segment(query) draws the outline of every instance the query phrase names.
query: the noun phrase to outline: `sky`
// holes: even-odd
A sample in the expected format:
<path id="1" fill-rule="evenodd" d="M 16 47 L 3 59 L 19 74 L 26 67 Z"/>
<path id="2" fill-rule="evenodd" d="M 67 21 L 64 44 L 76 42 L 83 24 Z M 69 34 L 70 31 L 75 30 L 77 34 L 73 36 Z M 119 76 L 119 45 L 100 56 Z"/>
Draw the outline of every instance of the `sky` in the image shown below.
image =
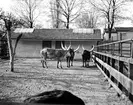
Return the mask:
<path id="1" fill-rule="evenodd" d="M 2 8 L 5 12 L 12 12 L 12 9 L 11 8 L 13 8 L 16 3 L 17 0 L 1 0 L 1 2 L 0 2 L 0 8 Z M 45 16 L 44 15 L 41 17 L 41 16 L 40 17 L 41 19 L 38 19 L 38 22 L 37 22 L 39 24 L 41 23 L 43 25 L 44 28 L 50 28 L 50 25 L 48 21 L 49 20 L 47 15 L 49 14 L 47 13 L 47 15 L 45 14 Z M 44 0 L 45 3 L 44 4 L 48 4 L 49 0 Z M 42 21 L 42 17 L 43 17 L 43 21 Z M 47 11 L 48 12 L 48 11 Z"/>
<path id="2" fill-rule="evenodd" d="M 1 0 L 0 4 L 0 8 L 4 9 L 3 10 L 8 12 L 9 10 L 9 12 L 12 11 L 11 9 L 15 3 L 16 0 Z M 124 15 L 130 16 L 132 12 L 132 16 L 133 14 L 133 2 L 131 3 L 127 3 L 126 8 L 128 9 Z M 117 26 L 126 27 L 131 27 L 132 26 L 133 28 L 133 23 L 132 25 L 131 21 L 122 21 L 124 22 L 120 22 L 122 23 L 117 25 Z M 48 17 L 46 16 L 47 15 L 43 16 L 44 21 L 43 19 L 43 27 L 46 28 L 50 28 L 50 25 L 48 21 Z M 43 0 L 48 3 L 49 0 Z M 41 21 L 42 24 L 42 19 L 40 19 Z"/>
<path id="3" fill-rule="evenodd" d="M 12 0 L 1 0 L 0 5 L 1 8 L 3 8 L 3 10 L 8 11 L 10 11 L 10 8 L 12 4 Z"/>

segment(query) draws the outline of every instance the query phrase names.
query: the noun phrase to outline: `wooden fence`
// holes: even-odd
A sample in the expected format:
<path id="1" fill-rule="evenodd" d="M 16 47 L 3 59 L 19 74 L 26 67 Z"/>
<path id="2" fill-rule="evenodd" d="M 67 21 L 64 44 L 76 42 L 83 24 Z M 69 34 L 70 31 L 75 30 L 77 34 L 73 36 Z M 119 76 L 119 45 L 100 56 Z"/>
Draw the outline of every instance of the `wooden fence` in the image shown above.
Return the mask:
<path id="1" fill-rule="evenodd" d="M 115 88 L 120 95 L 125 95 L 129 97 L 129 99 L 133 101 L 133 40 L 131 39 L 126 39 L 128 40 L 123 40 L 115 42 L 104 44 L 96 46 L 97 50 L 98 51 L 94 51 L 92 56 L 97 66 L 105 76 L 113 87 Z"/>

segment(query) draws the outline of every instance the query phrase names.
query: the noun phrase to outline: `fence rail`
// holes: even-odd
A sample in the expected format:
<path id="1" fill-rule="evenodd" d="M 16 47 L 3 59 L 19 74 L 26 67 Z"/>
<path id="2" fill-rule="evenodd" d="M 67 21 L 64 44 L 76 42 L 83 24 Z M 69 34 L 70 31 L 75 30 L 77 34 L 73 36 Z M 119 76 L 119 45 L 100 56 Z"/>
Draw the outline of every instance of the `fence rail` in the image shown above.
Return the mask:
<path id="1" fill-rule="evenodd" d="M 133 46 L 133 39 L 126 39 L 128 40 L 123 40 L 110 43 L 108 43 L 96 46 L 97 47 L 97 51 L 100 52 L 102 52 L 114 55 L 120 56 L 123 57 L 121 56 L 126 57 L 132 57 L 133 59 L 133 50 L 132 52 Z"/>
<path id="2" fill-rule="evenodd" d="M 129 99 L 133 101 L 133 41 L 132 39 L 128 39 L 126 40 L 125 40 L 109 43 L 96 46 L 97 49 L 98 50 L 93 52 L 93 59 L 98 67 L 105 76 L 116 90 L 117 90 L 119 94 L 123 95 L 123 94 L 129 97 Z"/>

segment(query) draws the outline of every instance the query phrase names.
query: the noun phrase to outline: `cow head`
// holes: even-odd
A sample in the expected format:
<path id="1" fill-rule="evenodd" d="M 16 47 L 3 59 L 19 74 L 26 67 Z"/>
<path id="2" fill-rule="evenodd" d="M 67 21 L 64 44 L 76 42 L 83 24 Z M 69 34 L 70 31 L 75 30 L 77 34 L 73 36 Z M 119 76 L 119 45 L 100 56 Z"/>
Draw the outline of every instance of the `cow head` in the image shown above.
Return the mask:
<path id="1" fill-rule="evenodd" d="M 71 46 L 70 44 L 67 48 L 65 45 L 65 48 L 61 42 L 61 48 L 64 50 L 68 51 L 71 47 Z"/>
<path id="2" fill-rule="evenodd" d="M 84 46 L 82 45 L 83 52 L 85 50 Z"/>
<path id="3" fill-rule="evenodd" d="M 91 49 L 87 51 L 91 51 L 90 52 L 94 50 L 94 45 L 92 45 Z M 82 47 L 83 51 L 86 50 L 82 44 Z"/>
<path id="4" fill-rule="evenodd" d="M 71 43 L 67 48 L 65 44 L 65 48 L 61 42 L 61 48 L 64 50 L 68 50 L 66 51 L 73 50 L 75 52 L 79 50 L 80 46 L 80 44 L 75 50 L 71 47 Z"/>
<path id="5" fill-rule="evenodd" d="M 79 50 L 80 46 L 80 45 L 73 51 L 75 52 Z"/>
<path id="6" fill-rule="evenodd" d="M 61 42 L 61 46 L 64 51 L 66 51 L 66 55 L 67 67 L 70 67 L 70 65 L 73 66 L 73 62 L 75 54 L 75 53 L 79 48 L 81 46 L 78 46 L 75 50 L 71 47 L 71 43 L 68 48 L 67 46 L 66 48 L 66 45 L 65 48 Z"/>
<path id="7" fill-rule="evenodd" d="M 94 45 L 92 45 L 92 47 L 90 51 L 93 51 L 94 49 Z"/>

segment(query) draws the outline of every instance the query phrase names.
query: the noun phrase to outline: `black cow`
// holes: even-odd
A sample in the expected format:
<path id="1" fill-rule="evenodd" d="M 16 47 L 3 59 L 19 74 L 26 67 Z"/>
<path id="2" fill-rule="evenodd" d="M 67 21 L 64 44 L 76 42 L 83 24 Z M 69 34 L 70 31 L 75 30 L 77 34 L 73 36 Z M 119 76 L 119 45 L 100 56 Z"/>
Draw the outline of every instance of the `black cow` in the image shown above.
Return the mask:
<path id="1" fill-rule="evenodd" d="M 24 103 L 38 103 L 43 104 L 54 105 L 52 104 L 56 105 L 54 104 L 59 105 L 85 105 L 84 101 L 78 97 L 72 94 L 71 92 L 63 90 L 51 90 L 53 91 L 48 91 L 41 93 L 37 95 L 32 96 L 24 100 Z"/>
<path id="2" fill-rule="evenodd" d="M 87 67 L 87 63 L 88 61 L 88 65 L 89 67 L 89 63 L 91 58 L 91 52 L 93 51 L 94 47 L 93 45 L 92 48 L 92 49 L 88 51 L 87 49 L 86 51 L 82 45 L 83 50 L 82 57 L 83 67 Z"/>
<path id="3" fill-rule="evenodd" d="M 75 51 L 73 48 L 71 48 L 69 49 L 69 53 L 66 55 L 67 67 L 73 66 L 73 62 L 75 54 L 75 53 L 79 48 L 80 47 L 79 45 Z"/>
<path id="4" fill-rule="evenodd" d="M 87 60 L 89 63 L 90 59 L 91 55 L 90 56 L 90 51 L 84 50 L 82 56 L 83 67 L 87 67 Z"/>

